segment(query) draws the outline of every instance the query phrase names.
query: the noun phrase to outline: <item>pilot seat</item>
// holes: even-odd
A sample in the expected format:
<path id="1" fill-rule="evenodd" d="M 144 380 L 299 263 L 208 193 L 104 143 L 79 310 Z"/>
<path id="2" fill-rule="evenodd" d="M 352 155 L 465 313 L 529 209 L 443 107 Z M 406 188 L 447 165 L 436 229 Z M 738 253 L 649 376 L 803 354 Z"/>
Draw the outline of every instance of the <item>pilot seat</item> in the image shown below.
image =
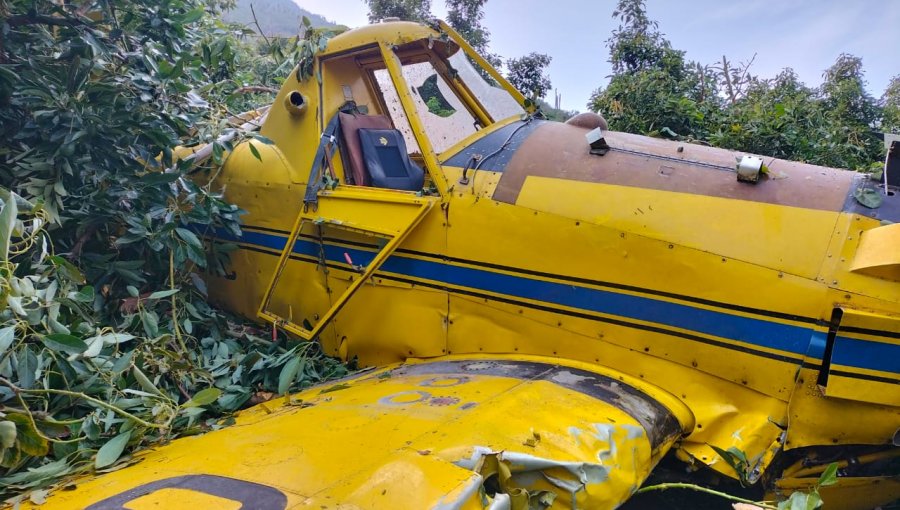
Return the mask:
<path id="1" fill-rule="evenodd" d="M 394 129 L 389 118 L 383 115 L 368 115 L 340 112 L 340 127 L 344 151 L 345 173 L 348 183 L 356 185 L 410 191 L 420 191 L 424 185 L 424 171 L 410 159 L 403 136 L 398 130 Z"/>

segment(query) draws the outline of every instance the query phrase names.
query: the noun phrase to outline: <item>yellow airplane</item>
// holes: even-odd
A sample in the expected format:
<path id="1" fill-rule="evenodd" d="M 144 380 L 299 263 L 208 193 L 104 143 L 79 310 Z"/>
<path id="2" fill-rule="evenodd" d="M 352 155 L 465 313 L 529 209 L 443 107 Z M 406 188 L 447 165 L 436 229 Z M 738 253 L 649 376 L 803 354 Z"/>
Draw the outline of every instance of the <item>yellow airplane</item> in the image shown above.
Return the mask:
<path id="1" fill-rule="evenodd" d="M 777 497 L 812 488 L 828 463 L 840 465 L 838 483 L 821 490 L 828 508 L 869 508 L 900 498 L 898 431 L 900 424 L 900 223 L 900 196 L 894 195 L 900 168 L 879 184 L 857 173 L 608 131 L 601 117 L 585 113 L 566 123 L 550 122 L 445 23 L 384 22 L 332 37 L 306 68 L 291 73 L 261 123 L 261 133 L 275 143 L 239 143 L 213 182 L 247 212 L 243 236 L 210 230 L 203 235 L 236 243 L 228 277 L 210 277 L 210 295 L 219 305 L 321 344 L 326 353 L 370 367 L 353 376 L 293 395 L 289 405 L 270 403 L 242 411 L 233 426 L 142 452 L 138 463 L 55 492 L 42 509 L 141 510 L 155 508 L 281 509 L 613 509 L 631 498 L 666 456 L 685 480 L 733 479 Z M 853 197 L 877 194 L 881 207 L 866 209 Z"/>

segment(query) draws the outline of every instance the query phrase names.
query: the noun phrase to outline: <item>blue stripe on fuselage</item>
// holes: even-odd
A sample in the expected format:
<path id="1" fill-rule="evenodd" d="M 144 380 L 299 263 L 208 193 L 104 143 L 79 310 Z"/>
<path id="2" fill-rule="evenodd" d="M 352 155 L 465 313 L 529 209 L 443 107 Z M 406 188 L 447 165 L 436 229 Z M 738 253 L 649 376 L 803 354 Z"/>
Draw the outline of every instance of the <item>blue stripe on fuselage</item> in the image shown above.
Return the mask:
<path id="1" fill-rule="evenodd" d="M 838 336 L 836 339 L 831 360 L 832 365 L 838 365 L 876 370 L 885 372 L 900 373 L 900 346 L 887 343 L 863 340 Z"/>
<path id="2" fill-rule="evenodd" d="M 379 271 L 546 303 L 668 326 L 799 355 L 821 359 L 825 347 L 814 339 L 825 334 L 807 327 L 742 316 L 651 298 L 497 272 L 489 270 L 409 257 L 394 253 L 384 262 Z M 838 337 L 838 341 L 853 347 L 836 350 L 834 362 L 842 365 L 896 373 L 900 372 L 900 346 L 885 343 Z M 283 251 L 287 236 L 247 230 L 238 238 L 223 230 L 216 230 L 214 234 L 218 238 L 266 247 L 278 251 Z M 328 262 L 345 263 L 344 253 L 349 255 L 355 265 L 365 266 L 375 257 L 374 252 L 356 248 L 325 244 L 324 255 Z M 320 254 L 319 244 L 298 238 L 293 253 L 315 258 Z"/>

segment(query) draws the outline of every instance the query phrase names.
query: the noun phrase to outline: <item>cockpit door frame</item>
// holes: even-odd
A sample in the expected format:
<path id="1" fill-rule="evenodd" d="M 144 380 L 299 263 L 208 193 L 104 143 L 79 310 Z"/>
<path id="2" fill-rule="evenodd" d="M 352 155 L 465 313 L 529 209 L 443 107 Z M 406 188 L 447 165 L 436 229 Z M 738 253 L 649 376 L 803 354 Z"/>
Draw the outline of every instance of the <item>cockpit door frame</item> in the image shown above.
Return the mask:
<path id="1" fill-rule="evenodd" d="M 441 198 L 408 192 L 368 187 L 339 185 L 333 189 L 320 189 L 317 195 L 317 208 L 309 209 L 303 207 L 297 217 L 280 256 L 276 267 L 258 308 L 257 315 L 306 340 L 315 339 L 357 291 L 393 253 L 420 222 L 435 203 L 450 200 L 448 184 L 416 108 L 407 83 L 403 76 L 400 60 L 391 47 L 379 42 L 379 50 L 423 156 L 427 171 Z M 349 259 L 346 264 L 360 273 L 342 294 L 334 299 L 326 312 L 315 318 L 316 322 L 307 324 L 295 322 L 292 316 L 285 317 L 271 310 L 273 295 L 285 268 L 292 258 L 304 229 L 310 226 L 326 225 L 336 229 L 359 233 L 384 239 L 384 244 L 364 267 L 357 267 Z M 324 105 L 324 98 L 320 98 L 320 103 Z"/>
<path id="2" fill-rule="evenodd" d="M 383 43 L 379 43 L 379 49 L 394 86 L 396 90 L 415 138 L 422 153 L 426 169 L 439 193 L 445 200 L 449 199 L 449 187 L 447 179 L 441 170 L 441 165 L 426 132 L 422 121 L 419 116 L 408 85 L 403 75 L 400 59 L 392 49 Z"/>
<path id="3" fill-rule="evenodd" d="M 346 187 L 320 192 L 317 210 L 301 210 L 296 219 L 262 299 L 257 312 L 258 317 L 274 324 L 306 340 L 314 340 L 331 321 L 357 291 L 382 265 L 421 221 L 438 198 L 418 196 L 412 193 L 356 186 Z M 333 264 L 347 267 L 359 273 L 346 290 L 332 301 L 330 308 L 307 325 L 302 321 L 295 321 L 292 313 L 285 317 L 271 310 L 272 299 L 285 268 L 297 250 L 302 232 L 310 226 L 314 227 L 323 226 L 382 239 L 384 244 L 364 266 L 358 266 L 349 258 L 344 262 L 337 260 L 322 260 L 323 265 Z M 300 313 L 302 319 L 309 320 Z M 324 246 L 319 248 L 324 252 Z"/>

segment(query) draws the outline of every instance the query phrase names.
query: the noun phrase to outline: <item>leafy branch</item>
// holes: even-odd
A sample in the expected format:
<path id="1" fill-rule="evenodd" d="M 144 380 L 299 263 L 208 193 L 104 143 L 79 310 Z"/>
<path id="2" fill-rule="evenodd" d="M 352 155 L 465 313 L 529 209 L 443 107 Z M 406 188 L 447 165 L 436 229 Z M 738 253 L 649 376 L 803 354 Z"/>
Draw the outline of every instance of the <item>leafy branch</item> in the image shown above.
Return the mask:
<path id="1" fill-rule="evenodd" d="M 797 491 L 793 492 L 789 498 L 776 504 L 765 501 L 755 501 L 735 496 L 695 484 L 685 483 L 663 483 L 642 487 L 634 493 L 638 494 L 673 489 L 683 489 L 706 493 L 728 500 L 749 505 L 753 508 L 772 510 L 813 510 L 822 506 L 823 501 L 819 493 L 819 488 L 837 484 L 838 463 L 832 463 L 824 470 L 817 482 L 809 492 Z"/>

